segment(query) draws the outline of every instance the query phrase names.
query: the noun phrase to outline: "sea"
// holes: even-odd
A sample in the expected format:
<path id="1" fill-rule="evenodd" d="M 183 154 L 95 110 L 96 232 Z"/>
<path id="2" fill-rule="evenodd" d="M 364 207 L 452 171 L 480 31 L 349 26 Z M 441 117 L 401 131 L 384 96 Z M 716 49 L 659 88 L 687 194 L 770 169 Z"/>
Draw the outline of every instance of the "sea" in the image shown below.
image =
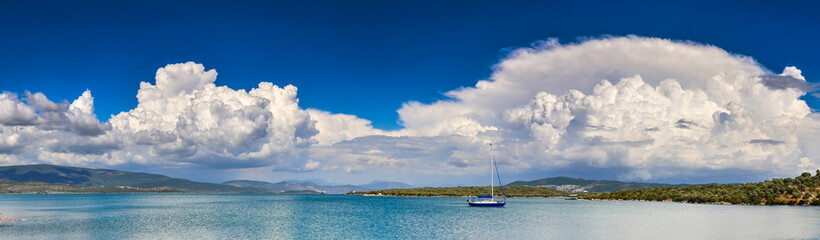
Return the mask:
<path id="1" fill-rule="evenodd" d="M 0 194 L 0 218 L 15 218 L 21 221 L 0 222 L 0 239 L 297 239 L 664 239 L 820 239 L 820 207 L 711 205 L 662 202 L 565 200 L 561 198 L 508 198 L 504 208 L 469 207 L 465 198 L 439 197 L 373 197 L 353 195 L 205 194 L 169 194 L 140 193 L 133 194 Z"/>

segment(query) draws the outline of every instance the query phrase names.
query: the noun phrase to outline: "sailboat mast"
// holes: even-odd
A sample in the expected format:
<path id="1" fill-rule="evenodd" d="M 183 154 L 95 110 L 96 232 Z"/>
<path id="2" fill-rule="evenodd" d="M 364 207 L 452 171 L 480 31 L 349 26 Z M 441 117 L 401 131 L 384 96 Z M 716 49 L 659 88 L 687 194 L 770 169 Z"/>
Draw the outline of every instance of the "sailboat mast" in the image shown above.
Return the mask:
<path id="1" fill-rule="evenodd" d="M 492 147 L 492 143 L 490 143 L 491 153 L 491 169 L 490 173 L 491 177 L 491 194 L 493 200 L 494 198 L 494 175 L 493 177 L 494 169 L 494 153 Z"/>

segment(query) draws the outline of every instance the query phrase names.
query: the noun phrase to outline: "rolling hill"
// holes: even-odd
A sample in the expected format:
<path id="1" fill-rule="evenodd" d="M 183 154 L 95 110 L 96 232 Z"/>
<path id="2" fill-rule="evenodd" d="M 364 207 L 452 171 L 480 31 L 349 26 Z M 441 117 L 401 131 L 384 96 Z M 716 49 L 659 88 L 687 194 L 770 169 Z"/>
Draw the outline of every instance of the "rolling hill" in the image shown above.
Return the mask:
<path id="1" fill-rule="evenodd" d="M 86 186 L 48 183 L 36 181 L 22 181 L 0 180 L 0 194 L 5 193 L 21 193 L 25 194 L 38 193 L 124 193 L 163 192 L 182 192 L 182 191 L 166 188 L 145 188 L 123 187 Z"/>
<path id="2" fill-rule="evenodd" d="M 96 186 L 111 187 L 124 186 L 147 189 L 154 188 L 167 188 L 187 192 L 216 193 L 266 193 L 271 191 L 259 188 L 240 187 L 228 185 L 220 184 L 198 182 L 156 174 L 141 173 L 115 170 L 82 168 L 40 164 L 42 165 L 25 165 L 0 167 L 0 179 L 16 181 L 36 181 L 48 183 L 85 186 Z"/>
<path id="3" fill-rule="evenodd" d="M 677 185 L 656 183 L 625 182 L 610 180 L 589 180 L 577 178 L 563 177 L 559 177 L 547 178 L 530 181 L 516 181 L 507 185 L 512 186 L 528 186 L 545 187 L 570 192 L 582 192 L 586 191 L 595 193 L 606 192 L 611 192 L 625 190 L 666 187 L 683 186 L 686 185 Z"/>

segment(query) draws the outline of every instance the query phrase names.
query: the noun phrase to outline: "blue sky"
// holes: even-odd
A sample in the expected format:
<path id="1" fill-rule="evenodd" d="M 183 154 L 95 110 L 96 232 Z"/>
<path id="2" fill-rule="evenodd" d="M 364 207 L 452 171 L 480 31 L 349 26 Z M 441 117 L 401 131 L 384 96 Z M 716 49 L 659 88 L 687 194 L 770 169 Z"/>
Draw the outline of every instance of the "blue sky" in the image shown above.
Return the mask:
<path id="1" fill-rule="evenodd" d="M 220 72 L 217 84 L 249 90 L 262 80 L 281 85 L 292 84 L 299 87 L 300 106 L 356 115 L 372 121 L 375 128 L 398 129 L 396 110 L 406 101 L 430 102 L 444 98 L 441 93 L 486 79 L 492 71 L 491 67 L 510 49 L 529 46 L 533 42 L 553 38 L 572 43 L 578 38 L 629 34 L 693 41 L 718 46 L 730 52 L 753 57 L 769 69 L 779 70 L 786 66 L 799 66 L 809 81 L 815 81 L 820 63 L 816 55 L 820 50 L 815 42 L 820 32 L 816 30 L 818 3 L 788 3 L 732 1 L 676 2 L 654 1 L 621 2 L 601 1 L 517 1 L 507 2 L 455 1 L 323 1 L 297 2 L 269 1 L 81 1 L 77 2 L 33 1 L 3 1 L 0 10 L 0 24 L 4 37 L 0 38 L 0 78 L 3 90 L 21 93 L 26 90 L 45 93 L 53 100 L 72 99 L 88 88 L 94 94 L 97 115 L 103 120 L 114 114 L 133 108 L 137 103 L 134 95 L 141 81 L 153 81 L 155 69 L 169 63 L 195 61 Z M 815 110 L 820 103 L 817 98 L 807 97 L 808 102 Z"/>
<path id="2" fill-rule="evenodd" d="M 787 176 L 820 166 L 820 152 L 813 147 L 820 141 L 818 86 L 820 4 L 811 1 L 775 2 L 751 1 L 295 1 L 0 1 L 0 93 L 0 164 L 46 163 L 145 171 L 214 182 L 240 178 L 271 181 L 316 178 L 331 182 L 364 183 L 374 180 L 392 180 L 420 184 L 481 184 L 487 142 L 497 142 L 508 181 L 562 175 L 586 178 L 674 182 L 753 181 L 765 176 Z M 616 91 L 622 97 L 603 108 L 593 104 L 608 98 L 601 89 Z M 26 91 L 43 93 L 50 101 L 26 95 Z M 678 90 L 688 101 L 668 96 Z M 159 70 L 168 82 L 154 80 Z M 208 88 L 210 82 L 228 89 Z M 279 87 L 267 87 L 259 82 L 271 82 Z M 657 89 L 650 93 L 641 84 Z"/>

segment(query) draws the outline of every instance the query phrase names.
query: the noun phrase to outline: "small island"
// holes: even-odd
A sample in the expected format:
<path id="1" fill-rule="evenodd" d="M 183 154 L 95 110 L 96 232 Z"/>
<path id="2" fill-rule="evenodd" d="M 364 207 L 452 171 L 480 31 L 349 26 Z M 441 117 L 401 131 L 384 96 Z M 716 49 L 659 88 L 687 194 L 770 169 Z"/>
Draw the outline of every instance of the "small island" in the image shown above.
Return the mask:
<path id="1" fill-rule="evenodd" d="M 674 187 L 639 189 L 593 194 L 587 195 L 584 199 L 603 200 L 631 200 L 654 201 L 667 201 L 693 203 L 728 204 L 755 205 L 792 205 L 805 206 L 809 205 L 820 206 L 820 169 L 814 177 L 807 171 L 795 178 L 774 179 L 756 183 L 734 184 L 715 184 Z"/>
<path id="2" fill-rule="evenodd" d="M 0 222 L 6 222 L 17 221 L 17 219 L 8 218 L 4 218 L 0 217 Z M 2 215 L 1 213 L 0 215 Z"/>
<path id="3" fill-rule="evenodd" d="M 398 189 L 392 189 L 372 191 L 349 193 L 352 194 L 370 196 L 403 196 L 426 197 L 461 197 L 483 195 L 490 192 L 489 186 L 476 186 L 460 187 L 428 187 L 420 188 Z M 504 192 L 507 197 L 558 197 L 569 196 L 568 192 L 543 187 L 523 186 L 504 186 Z M 501 187 L 495 187 L 494 190 L 497 193 L 501 193 Z"/>

